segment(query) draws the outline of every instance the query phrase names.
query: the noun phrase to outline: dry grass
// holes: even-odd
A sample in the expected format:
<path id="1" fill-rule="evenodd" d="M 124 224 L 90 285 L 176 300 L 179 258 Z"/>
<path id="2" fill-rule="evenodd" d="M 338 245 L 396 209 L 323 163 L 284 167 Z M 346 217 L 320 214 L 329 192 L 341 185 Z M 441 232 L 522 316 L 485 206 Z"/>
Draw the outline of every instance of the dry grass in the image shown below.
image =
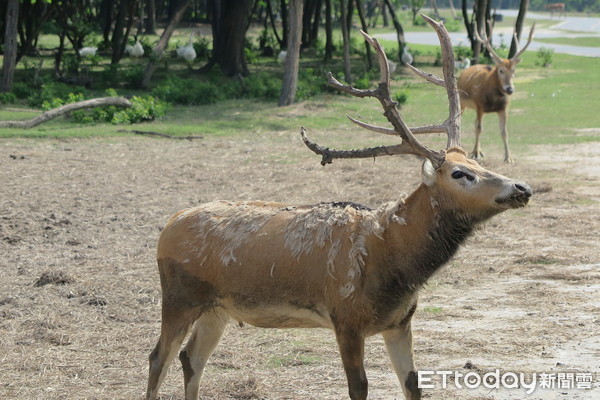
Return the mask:
<path id="1" fill-rule="evenodd" d="M 145 391 L 148 356 L 159 335 L 160 293 L 153 252 L 159 232 L 169 215 L 179 209 L 214 199 L 260 199 L 299 203 L 346 200 L 377 206 L 415 188 L 419 181 L 417 160 L 406 158 L 337 162 L 325 168 L 300 143 L 297 133 L 285 132 L 237 139 L 211 138 L 190 142 L 135 138 L 53 141 L 3 140 L 0 155 L 0 269 L 0 399 L 142 399 Z M 586 172 L 587 159 L 577 157 L 583 148 L 565 147 L 573 157 L 563 163 L 559 174 L 551 163 L 516 152 L 518 164 L 511 166 L 492 158 L 485 166 L 541 188 L 526 209 L 504 213 L 479 230 L 451 264 L 434 277 L 423 292 L 414 323 L 417 364 L 424 369 L 462 369 L 468 361 L 482 370 L 497 368 L 514 371 L 600 371 L 598 333 L 600 329 L 598 294 L 600 287 L 600 232 L 598 175 Z M 332 333 L 325 330 L 265 330 L 230 325 L 204 376 L 201 399 L 345 399 L 346 383 Z M 366 363 L 373 399 L 402 399 L 379 336 L 368 341 Z M 522 399 L 524 392 L 495 393 L 436 389 L 425 392 L 429 399 Z M 182 370 L 175 362 L 161 391 L 163 399 L 183 399 Z M 595 391 L 556 391 L 531 397 L 543 399 L 593 399 L 600 389 L 597 383 Z M 600 148 L 586 144 L 585 152 L 600 156 Z M 340 140 L 342 132 L 331 132 L 332 140 Z"/>

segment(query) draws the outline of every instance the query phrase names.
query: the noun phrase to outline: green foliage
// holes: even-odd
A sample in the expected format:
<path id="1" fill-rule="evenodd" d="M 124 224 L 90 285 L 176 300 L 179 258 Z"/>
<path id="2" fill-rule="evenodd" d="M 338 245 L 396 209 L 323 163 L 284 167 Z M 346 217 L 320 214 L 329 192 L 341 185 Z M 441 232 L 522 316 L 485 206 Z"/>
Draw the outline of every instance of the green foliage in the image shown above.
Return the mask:
<path id="1" fill-rule="evenodd" d="M 398 105 L 400 107 L 405 104 L 408 100 L 408 96 L 409 96 L 408 90 L 399 90 L 401 91 L 397 91 L 393 96 L 393 99 Z"/>
<path id="2" fill-rule="evenodd" d="M 370 74 L 368 72 L 356 79 L 354 83 L 353 84 L 354 87 L 358 89 L 367 89 L 372 86 L 371 85 L 372 78 Z"/>
<path id="3" fill-rule="evenodd" d="M 211 104 L 223 99 L 223 91 L 211 82 L 202 81 L 197 79 L 185 79 L 174 76 L 170 76 L 160 85 L 152 90 L 152 95 L 164 101 L 175 104 L 188 104 L 192 105 Z"/>
<path id="4" fill-rule="evenodd" d="M 198 59 L 207 59 L 210 57 L 211 53 L 210 47 L 212 42 L 206 37 L 202 37 L 192 44 L 196 53 Z"/>
<path id="5" fill-rule="evenodd" d="M 31 89 L 27 83 L 23 82 L 15 82 L 13 85 L 12 91 L 18 99 L 25 99 L 29 97 L 31 93 Z"/>
<path id="6" fill-rule="evenodd" d="M 125 69 L 123 75 L 124 82 L 127 87 L 133 89 L 141 89 L 144 76 L 144 66 L 137 64 L 139 65 L 132 65 Z"/>
<path id="7" fill-rule="evenodd" d="M 552 63 L 554 51 L 553 49 L 544 47 L 543 46 L 538 50 L 537 55 L 538 61 L 535 63 L 544 67 L 549 67 Z"/>
<path id="8" fill-rule="evenodd" d="M 279 98 L 281 87 L 281 82 L 274 79 L 270 74 L 258 72 L 243 79 L 241 87 L 241 92 L 239 93 L 242 97 L 268 99 L 275 100 Z"/>
<path id="9" fill-rule="evenodd" d="M 10 92 L 0 92 L 0 104 L 7 103 L 12 103 L 16 102 L 17 98 L 17 97 L 14 93 Z"/>
<path id="10" fill-rule="evenodd" d="M 71 96 L 77 96 L 81 95 L 85 99 L 87 91 L 83 88 L 78 88 L 74 92 L 74 87 L 60 82 L 50 82 L 42 85 L 40 89 L 32 92 L 31 88 L 28 89 L 30 94 L 27 98 L 28 104 L 33 107 L 41 107 L 45 104 L 56 103 L 58 98 L 63 102 L 61 105 L 66 103 Z"/>
<path id="11" fill-rule="evenodd" d="M 296 96 L 295 97 L 296 101 L 304 101 L 327 90 L 326 79 L 323 73 L 319 70 L 311 68 L 303 68 L 299 73 Z"/>
<path id="12" fill-rule="evenodd" d="M 81 93 L 68 93 L 67 98 L 56 97 L 52 99 L 43 101 L 41 106 L 43 110 L 48 110 L 62 106 L 66 104 L 82 101 L 84 100 L 84 95 Z"/>
<path id="13" fill-rule="evenodd" d="M 112 106 L 95 108 L 91 110 L 77 110 L 72 113 L 72 121 L 80 123 L 97 123 L 108 122 L 114 124 L 130 124 L 142 122 L 151 121 L 164 115 L 166 111 L 166 104 L 163 102 L 151 96 L 142 96 L 144 97 L 133 96 L 131 100 L 132 107 L 123 109 Z M 117 93 L 114 91 L 109 91 L 109 95 L 113 96 Z"/>

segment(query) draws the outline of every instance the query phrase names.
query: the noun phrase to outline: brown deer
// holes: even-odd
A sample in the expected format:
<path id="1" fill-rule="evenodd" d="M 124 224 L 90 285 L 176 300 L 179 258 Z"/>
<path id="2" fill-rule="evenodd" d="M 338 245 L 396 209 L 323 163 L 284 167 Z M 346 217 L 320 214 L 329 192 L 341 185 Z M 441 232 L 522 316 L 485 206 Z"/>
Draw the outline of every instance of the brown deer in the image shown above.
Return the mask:
<path id="1" fill-rule="evenodd" d="M 553 16 L 555 11 L 558 12 L 558 16 L 559 18 L 562 16 L 566 16 L 565 7 L 565 3 L 551 3 L 544 6 L 544 9 L 549 10 L 551 14 L 551 19 Z"/>
<path id="2" fill-rule="evenodd" d="M 450 258 L 478 224 L 503 211 L 526 206 L 532 193 L 530 186 L 486 170 L 469 158 L 460 147 L 460 108 L 454 73 L 454 61 L 450 39 L 442 24 L 425 17 L 439 34 L 444 58 L 444 79 L 417 71 L 429 81 L 446 87 L 450 105 L 450 116 L 443 124 L 419 128 L 432 131 L 444 130 L 448 137 L 447 150 L 433 151 L 419 142 L 404 122 L 390 94 L 390 73 L 384 51 L 376 40 L 362 33 L 378 54 L 381 78 L 377 89 L 360 90 L 342 84 L 329 74 L 329 83 L 344 92 L 360 97 L 375 97 L 381 102 L 386 117 L 401 140 L 401 144 L 349 151 L 325 148 L 310 140 L 302 127 L 301 132 L 305 144 L 322 158 L 323 165 L 339 158 L 358 158 L 411 153 L 425 160 L 422 166 L 422 184 L 408 197 L 374 209 L 348 202 L 298 206 L 269 202 L 213 202 L 179 212 L 166 225 L 158 241 L 157 255 L 162 291 L 162 321 L 160 339 L 150 355 L 147 399 L 155 400 L 168 368 L 190 330 L 190 337 L 179 356 L 183 369 L 186 400 L 197 400 L 200 379 L 206 364 L 231 319 L 265 328 L 322 327 L 334 330 L 347 379 L 350 399 L 361 400 L 367 399 L 368 384 L 363 363 L 365 337 L 382 333 L 392 363 L 407 399 L 422 399 L 413 358 L 411 319 L 416 309 L 418 289 Z"/>
<path id="3" fill-rule="evenodd" d="M 521 61 L 520 56 L 527 48 L 532 40 L 535 28 L 535 23 L 530 31 L 528 40 L 525 46 L 521 49 L 510 59 L 502 59 L 493 49 L 489 39 L 483 39 L 477 34 L 477 39 L 486 46 L 495 64 L 494 67 L 480 64 L 471 66 L 462 72 L 458 80 L 458 86 L 462 110 L 469 108 L 476 110 L 475 135 L 475 144 L 471 156 L 476 159 L 483 157 L 480 144 L 480 137 L 482 129 L 482 119 L 484 114 L 494 112 L 498 114 L 500 130 L 504 145 L 504 162 L 513 163 L 508 143 L 507 120 L 510 97 L 514 92 L 513 79 L 517 64 Z M 519 43 L 515 35 L 516 44 Z"/>

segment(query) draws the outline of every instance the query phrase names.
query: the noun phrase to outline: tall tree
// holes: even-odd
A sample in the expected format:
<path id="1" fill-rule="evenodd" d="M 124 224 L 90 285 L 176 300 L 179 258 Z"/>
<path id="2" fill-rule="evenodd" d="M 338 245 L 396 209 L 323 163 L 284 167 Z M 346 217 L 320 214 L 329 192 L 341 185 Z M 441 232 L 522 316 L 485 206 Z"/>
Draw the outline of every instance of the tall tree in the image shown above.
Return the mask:
<path id="1" fill-rule="evenodd" d="M 511 42 L 511 45 L 508 56 L 509 59 L 513 57 L 516 53 L 518 48 L 518 40 L 520 40 L 524 21 L 525 21 L 526 14 L 529 7 L 529 0 L 521 0 L 520 4 L 519 11 L 515 25 L 515 30 L 517 41 L 515 41 L 514 36 Z"/>
<path id="2" fill-rule="evenodd" d="M 279 101 L 279 106 L 285 106 L 294 103 L 297 88 L 300 50 L 303 22 L 302 24 L 303 6 L 303 0 L 290 0 L 289 7 L 289 26 L 287 48 L 287 54 L 285 62 L 285 70 L 283 80 L 282 88 Z"/>
<path id="3" fill-rule="evenodd" d="M 393 24 L 395 28 L 397 37 L 398 45 L 398 60 L 400 60 L 405 46 L 406 46 L 406 42 L 402 26 L 399 21 L 393 6 L 391 0 L 385 0 L 386 5 L 392 18 Z"/>
<path id="4" fill-rule="evenodd" d="M 2 74 L 2 78 L 0 82 L 0 92 L 8 92 L 12 90 L 17 58 L 17 29 L 19 10 L 19 0 L 8 0 L 5 19 L 4 50 L 4 54 Z"/>
<path id="5" fill-rule="evenodd" d="M 240 75 L 245 76 L 249 75 L 244 49 L 246 32 L 249 26 L 249 21 L 253 4 L 253 0 L 212 0 L 213 19 L 212 20 L 213 44 L 213 49 L 211 57 L 207 65 L 201 68 L 201 72 L 207 72 L 217 63 L 223 73 L 228 76 L 235 76 Z"/>
<path id="6" fill-rule="evenodd" d="M 156 34 L 156 4 L 155 0 L 145 0 L 146 6 L 146 12 L 147 16 L 144 22 L 145 34 Z"/>
<path id="7" fill-rule="evenodd" d="M 340 0 L 341 8 L 341 19 L 343 42 L 344 68 L 344 80 L 348 83 L 352 83 L 351 71 L 350 54 L 350 39 L 349 24 L 348 22 L 352 14 L 349 11 L 349 6 L 352 0 Z"/>

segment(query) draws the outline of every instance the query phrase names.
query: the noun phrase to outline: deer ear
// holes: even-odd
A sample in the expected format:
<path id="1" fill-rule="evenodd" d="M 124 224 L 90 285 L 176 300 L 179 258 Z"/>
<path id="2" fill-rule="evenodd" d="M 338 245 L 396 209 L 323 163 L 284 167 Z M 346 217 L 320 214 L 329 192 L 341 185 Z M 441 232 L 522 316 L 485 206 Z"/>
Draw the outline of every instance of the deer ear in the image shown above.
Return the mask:
<path id="1" fill-rule="evenodd" d="M 437 174 L 435 169 L 432 163 L 428 158 L 423 164 L 422 169 L 422 181 L 425 185 L 430 187 L 433 186 L 436 181 L 436 178 Z"/>

